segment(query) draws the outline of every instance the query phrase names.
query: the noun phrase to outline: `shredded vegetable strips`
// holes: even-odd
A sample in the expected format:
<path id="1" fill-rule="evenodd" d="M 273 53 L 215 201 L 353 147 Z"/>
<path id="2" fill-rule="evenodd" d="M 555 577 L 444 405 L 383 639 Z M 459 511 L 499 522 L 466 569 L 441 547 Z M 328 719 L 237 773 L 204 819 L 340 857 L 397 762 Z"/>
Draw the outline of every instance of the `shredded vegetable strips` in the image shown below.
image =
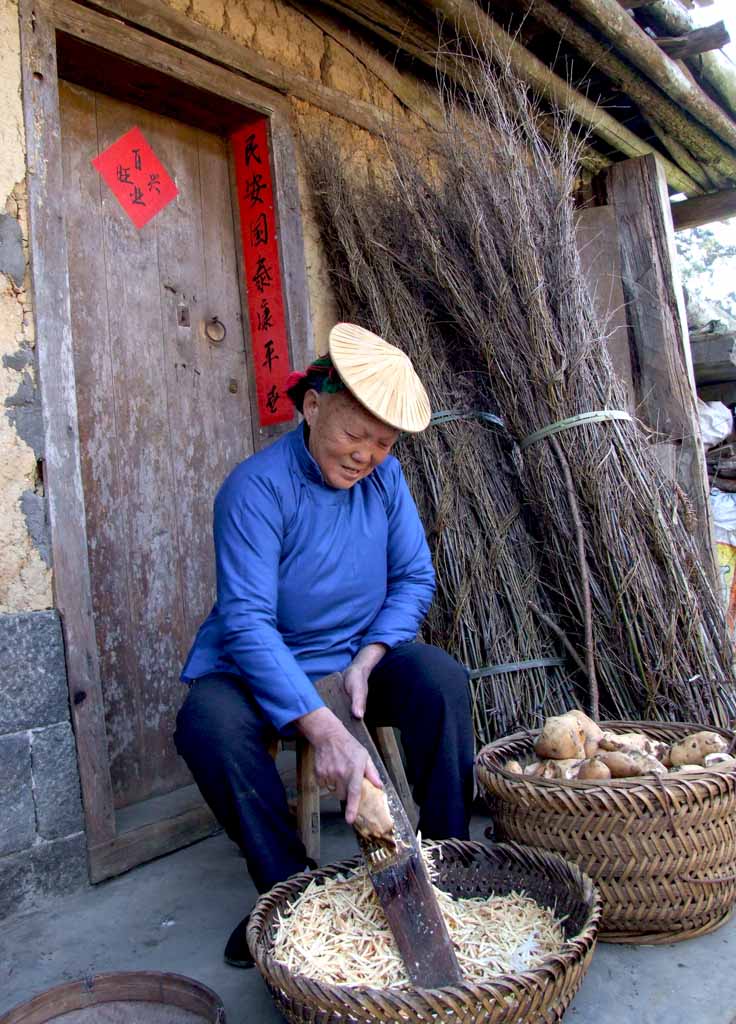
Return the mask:
<path id="1" fill-rule="evenodd" d="M 272 955 L 292 972 L 320 982 L 337 985 L 410 988 L 409 979 L 366 871 L 362 868 L 349 876 L 311 882 L 295 902 L 280 914 Z M 464 978 L 468 983 L 487 981 L 499 974 L 515 973 L 535 967 L 546 957 L 559 951 L 565 940 L 560 923 L 551 912 L 522 893 L 457 900 L 433 886 L 446 922 Z"/>

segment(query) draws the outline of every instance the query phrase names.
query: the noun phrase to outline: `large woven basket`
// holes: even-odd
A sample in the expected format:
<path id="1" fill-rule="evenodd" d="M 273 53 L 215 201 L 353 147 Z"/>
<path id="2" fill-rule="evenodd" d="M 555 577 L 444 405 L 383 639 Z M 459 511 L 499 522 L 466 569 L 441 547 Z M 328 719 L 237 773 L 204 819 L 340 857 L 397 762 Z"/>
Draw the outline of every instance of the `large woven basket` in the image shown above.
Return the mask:
<path id="1" fill-rule="evenodd" d="M 530 758 L 538 732 L 525 732 L 486 745 L 477 757 L 478 777 L 488 799 L 500 838 L 555 852 L 576 863 L 599 887 L 603 904 L 600 940 L 617 942 L 662 943 L 689 938 L 715 929 L 729 917 L 736 895 L 736 774 L 734 770 L 597 782 L 585 782 L 532 779 L 504 771 L 506 761 Z M 611 731 L 640 731 L 669 744 L 705 727 L 692 724 L 617 721 L 604 723 Z M 730 741 L 731 733 L 706 727 L 719 732 Z"/>
<path id="2" fill-rule="evenodd" d="M 440 844 L 441 858 L 436 857 L 439 887 L 457 897 L 476 897 L 522 890 L 562 918 L 566 941 L 561 951 L 535 969 L 512 975 L 498 976 L 490 983 L 434 989 L 379 989 L 322 984 L 292 973 L 271 957 L 278 912 L 296 899 L 313 878 L 330 878 L 350 871 L 361 863 L 360 857 L 294 876 L 259 899 L 251 915 L 248 931 L 249 948 L 280 1012 L 291 1022 L 400 1022 L 457 1021 L 502 1024 L 523 1021 L 527 1024 L 549 1024 L 560 1020 L 582 980 L 594 950 L 600 909 L 598 896 L 590 881 L 574 866 L 555 856 L 509 844 L 486 847 L 482 843 L 448 840 Z"/>

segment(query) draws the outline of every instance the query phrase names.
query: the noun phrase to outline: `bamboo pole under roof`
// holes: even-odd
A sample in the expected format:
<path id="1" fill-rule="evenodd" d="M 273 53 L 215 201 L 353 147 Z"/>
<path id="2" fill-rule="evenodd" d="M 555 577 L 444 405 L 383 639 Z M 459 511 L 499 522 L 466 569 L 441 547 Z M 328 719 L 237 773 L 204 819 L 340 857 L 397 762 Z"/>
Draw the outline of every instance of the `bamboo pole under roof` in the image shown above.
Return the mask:
<path id="1" fill-rule="evenodd" d="M 714 92 L 730 111 L 736 114 L 736 65 L 724 54 L 718 51 L 710 51 L 688 60 L 688 64 Z M 696 27 L 688 13 L 674 0 L 657 0 L 645 7 L 642 13 L 646 23 L 673 34 L 689 32 Z"/>
<path id="2" fill-rule="evenodd" d="M 668 95 L 678 103 L 690 114 L 709 128 L 726 143 L 736 149 L 736 123 L 683 70 L 676 62 L 663 53 L 657 44 L 615 0 L 569 0 L 570 6 L 584 17 L 628 59 L 638 67 Z"/>
<path id="3" fill-rule="evenodd" d="M 642 112 L 649 116 L 661 126 L 669 137 L 688 149 L 697 159 L 697 163 L 707 164 L 720 179 L 733 180 L 736 176 L 736 153 L 700 124 L 684 113 L 682 109 L 659 89 L 641 77 L 634 68 L 601 43 L 577 21 L 546 0 L 513 0 L 522 8 L 547 27 L 552 29 L 567 43 L 571 45 L 598 71 L 602 72 L 634 101 Z M 702 180 L 692 170 L 692 156 L 690 166 L 671 152 L 674 160 L 682 169 L 702 185 Z"/>
<path id="4" fill-rule="evenodd" d="M 672 189 L 690 196 L 702 194 L 703 188 L 688 174 L 596 104 L 582 95 L 515 40 L 471 0 L 424 0 L 425 6 L 443 14 L 458 34 L 470 39 L 479 49 L 505 62 L 516 76 L 560 109 L 571 112 L 578 121 L 619 153 L 632 157 L 654 153 L 661 158 L 668 183 Z M 398 15 L 390 5 L 379 0 L 324 0 L 326 5 L 344 13 L 432 67 L 436 66 L 438 40 L 427 33 L 419 32 L 420 43 L 415 42 L 416 23 Z"/>

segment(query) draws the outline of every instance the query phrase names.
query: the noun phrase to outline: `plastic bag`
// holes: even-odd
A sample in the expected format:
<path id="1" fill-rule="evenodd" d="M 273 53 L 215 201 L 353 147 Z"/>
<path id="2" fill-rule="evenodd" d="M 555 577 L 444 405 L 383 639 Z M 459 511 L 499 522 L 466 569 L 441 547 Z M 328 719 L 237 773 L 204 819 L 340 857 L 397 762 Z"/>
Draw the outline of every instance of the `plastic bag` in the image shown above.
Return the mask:
<path id="1" fill-rule="evenodd" d="M 698 398 L 698 412 L 703 442 L 706 449 L 710 448 L 723 441 L 733 430 L 733 416 L 729 408 L 723 403 L 719 401 L 706 402 Z"/>
<path id="2" fill-rule="evenodd" d="M 726 611 L 727 626 L 732 639 L 736 639 L 736 493 L 725 493 L 714 487 L 710 492 L 710 501 L 713 523 L 713 527 L 721 589 Z"/>
<path id="3" fill-rule="evenodd" d="M 733 417 L 729 408 L 721 402 L 717 401 L 706 402 L 698 398 L 698 411 L 704 448 L 709 449 L 724 440 L 733 430 Z"/>

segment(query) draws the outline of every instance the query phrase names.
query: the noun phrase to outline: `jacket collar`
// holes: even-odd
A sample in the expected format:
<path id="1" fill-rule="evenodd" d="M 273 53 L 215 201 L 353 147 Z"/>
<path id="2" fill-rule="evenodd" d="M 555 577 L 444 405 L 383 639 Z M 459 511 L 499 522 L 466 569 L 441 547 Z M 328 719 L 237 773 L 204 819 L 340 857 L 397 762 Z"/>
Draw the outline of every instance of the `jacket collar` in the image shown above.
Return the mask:
<path id="1" fill-rule="evenodd" d="M 292 433 L 292 448 L 299 468 L 306 479 L 325 487 L 329 487 L 322 474 L 320 467 L 309 451 L 308 444 L 307 423 L 303 421 Z"/>

